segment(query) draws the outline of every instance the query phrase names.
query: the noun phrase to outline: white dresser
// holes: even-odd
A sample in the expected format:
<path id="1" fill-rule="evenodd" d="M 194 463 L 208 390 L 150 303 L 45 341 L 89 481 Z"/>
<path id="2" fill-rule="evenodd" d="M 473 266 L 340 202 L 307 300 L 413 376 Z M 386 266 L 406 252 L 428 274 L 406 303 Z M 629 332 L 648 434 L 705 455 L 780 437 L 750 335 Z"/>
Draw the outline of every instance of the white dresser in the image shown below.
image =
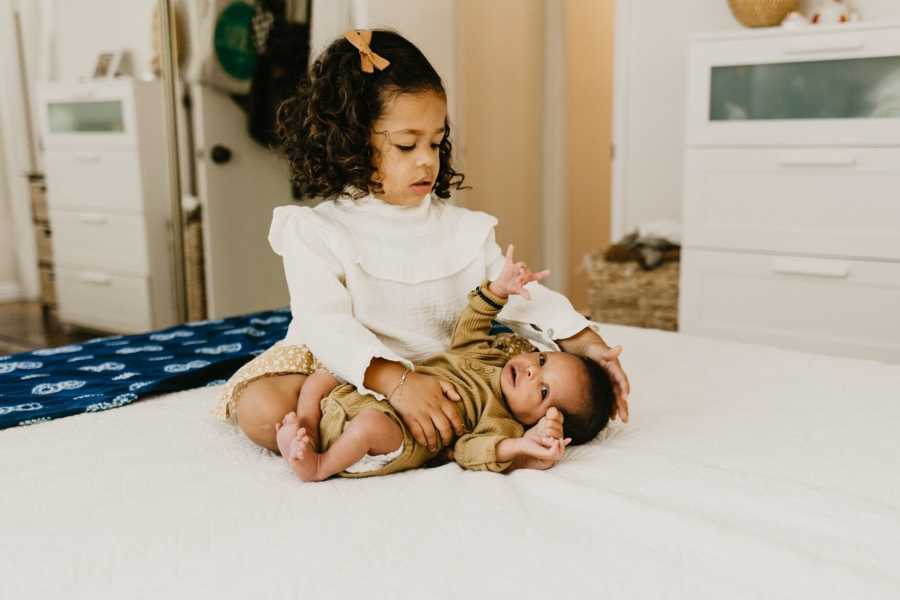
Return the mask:
<path id="1" fill-rule="evenodd" d="M 679 314 L 682 332 L 754 342 L 823 353 L 900 361 L 900 24 L 854 24 L 792 31 L 774 29 L 696 36 L 690 42 L 686 161 L 683 214 L 684 234 Z"/>
<path id="2" fill-rule="evenodd" d="M 59 318 L 64 323 L 120 333 L 140 332 L 176 324 L 176 315 L 170 260 L 162 88 L 160 82 L 119 79 L 69 84 L 47 84 L 39 88 L 39 102 L 53 248 L 55 258 Z"/>

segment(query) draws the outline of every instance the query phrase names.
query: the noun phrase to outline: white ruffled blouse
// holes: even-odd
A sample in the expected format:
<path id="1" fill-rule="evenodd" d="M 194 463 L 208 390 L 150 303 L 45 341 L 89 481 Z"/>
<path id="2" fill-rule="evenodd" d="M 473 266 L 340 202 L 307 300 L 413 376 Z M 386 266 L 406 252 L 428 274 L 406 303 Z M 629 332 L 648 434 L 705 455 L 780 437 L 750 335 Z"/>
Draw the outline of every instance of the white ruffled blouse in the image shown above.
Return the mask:
<path id="1" fill-rule="evenodd" d="M 356 386 L 362 392 L 384 398 L 363 385 L 364 374 L 373 358 L 379 357 L 404 363 L 410 369 L 414 362 L 447 350 L 453 325 L 467 301 L 467 293 L 485 279 L 498 276 L 505 258 L 494 238 L 495 218 L 485 213 L 465 209 L 427 196 L 420 205 L 411 207 L 393 206 L 370 195 L 357 201 L 345 196 L 313 207 L 288 206 L 275 207 L 268 240 L 273 250 L 283 258 L 293 318 L 282 344 L 305 344 L 336 376 Z M 589 321 L 574 310 L 567 298 L 536 283 L 528 285 L 533 301 L 514 296 L 499 314 L 499 318 L 520 334 L 552 347 L 552 339 L 565 339 L 589 326 Z"/>

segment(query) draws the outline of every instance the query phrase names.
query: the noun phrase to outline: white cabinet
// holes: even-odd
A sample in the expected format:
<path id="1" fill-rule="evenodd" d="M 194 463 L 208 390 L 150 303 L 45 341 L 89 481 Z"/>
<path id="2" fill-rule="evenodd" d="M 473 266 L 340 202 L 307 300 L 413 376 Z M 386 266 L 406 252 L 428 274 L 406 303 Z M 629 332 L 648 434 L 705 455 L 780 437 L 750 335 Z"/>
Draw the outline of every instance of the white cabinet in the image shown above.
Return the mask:
<path id="1" fill-rule="evenodd" d="M 765 343 L 816 352 L 900 361 L 900 24 L 890 25 L 852 25 L 796 31 L 772 30 L 696 36 L 691 42 L 683 215 L 685 225 L 679 317 L 682 332 Z"/>
<path id="2" fill-rule="evenodd" d="M 46 84 L 39 89 L 40 120 L 45 151 L 49 211 L 56 260 L 59 316 L 63 322 L 112 332 L 133 333 L 175 325 L 176 315 L 170 258 L 167 188 L 161 83 L 123 79 L 72 84 Z"/>

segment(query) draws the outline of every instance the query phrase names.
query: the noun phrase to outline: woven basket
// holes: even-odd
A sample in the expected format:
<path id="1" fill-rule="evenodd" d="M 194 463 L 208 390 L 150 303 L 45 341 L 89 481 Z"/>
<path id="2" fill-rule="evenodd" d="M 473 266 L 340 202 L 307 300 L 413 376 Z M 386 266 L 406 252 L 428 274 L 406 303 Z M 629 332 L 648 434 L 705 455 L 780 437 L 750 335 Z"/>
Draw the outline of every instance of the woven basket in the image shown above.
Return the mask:
<path id="1" fill-rule="evenodd" d="M 650 271 L 645 271 L 635 262 L 620 263 L 605 261 L 601 252 L 591 256 L 589 299 L 592 319 L 602 322 L 673 331 L 677 329 L 677 317 L 679 274 L 679 263 L 671 262 Z"/>
<path id="2" fill-rule="evenodd" d="M 748 27 L 766 27 L 779 25 L 790 12 L 796 9 L 797 0 L 729 0 L 731 11 L 739 22 Z"/>

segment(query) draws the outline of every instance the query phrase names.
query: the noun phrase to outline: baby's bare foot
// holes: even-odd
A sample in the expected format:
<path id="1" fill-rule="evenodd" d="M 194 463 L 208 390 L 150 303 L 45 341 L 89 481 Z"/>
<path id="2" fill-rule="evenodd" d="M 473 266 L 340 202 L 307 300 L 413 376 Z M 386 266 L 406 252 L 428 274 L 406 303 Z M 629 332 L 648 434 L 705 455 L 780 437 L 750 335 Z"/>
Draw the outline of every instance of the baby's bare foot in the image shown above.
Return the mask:
<path id="1" fill-rule="evenodd" d="M 296 435 L 299 425 L 299 420 L 295 412 L 290 412 L 283 418 L 282 422 L 276 424 L 276 440 L 281 456 L 290 462 L 290 455 L 291 445 Z"/>
<path id="2" fill-rule="evenodd" d="M 304 481 L 317 481 L 318 464 L 320 455 L 316 451 L 312 441 L 305 428 L 301 427 L 296 432 L 295 436 L 292 441 L 289 453 L 286 455 L 291 466 L 295 473 Z"/>

